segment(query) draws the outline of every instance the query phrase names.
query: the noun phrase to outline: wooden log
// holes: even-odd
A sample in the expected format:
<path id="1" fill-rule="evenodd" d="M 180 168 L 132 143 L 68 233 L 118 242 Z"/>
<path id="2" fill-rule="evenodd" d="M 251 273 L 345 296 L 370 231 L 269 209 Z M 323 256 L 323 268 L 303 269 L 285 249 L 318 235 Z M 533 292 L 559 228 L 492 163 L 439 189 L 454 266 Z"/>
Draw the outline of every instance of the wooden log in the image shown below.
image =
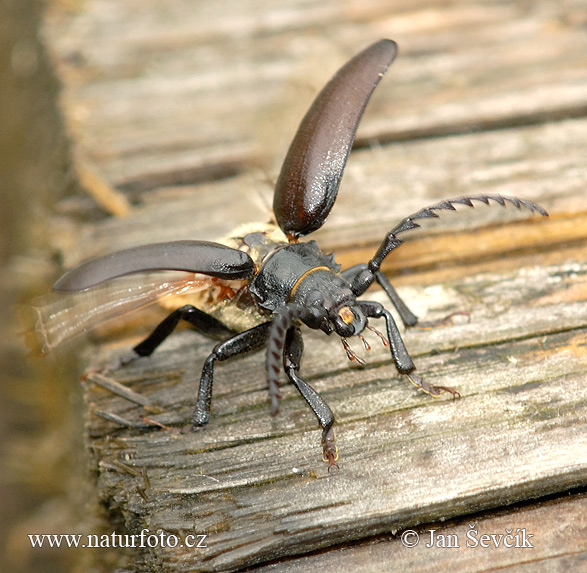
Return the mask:
<path id="1" fill-rule="evenodd" d="M 375 337 L 364 369 L 349 363 L 337 341 L 308 331 L 302 373 L 336 412 L 341 471 L 328 472 L 320 457 L 319 433 L 313 415 L 292 388 L 284 385 L 280 415 L 270 419 L 262 353 L 222 364 L 216 370 L 212 421 L 200 432 L 181 432 L 192 412 L 200 369 L 212 343 L 193 332 L 179 332 L 151 357 L 108 374 L 145 398 L 149 411 L 87 380 L 87 440 L 99 500 L 107 509 L 108 527 L 133 534 L 163 532 L 182 541 L 175 547 L 142 547 L 133 553 L 144 570 L 227 571 L 277 560 L 280 571 L 355 561 L 366 570 L 382 569 L 391 551 L 412 568 L 424 570 L 440 552 L 401 549 L 394 533 L 447 519 L 461 519 L 442 531 L 465 538 L 469 520 L 480 521 L 479 532 L 500 533 L 506 526 L 507 506 L 584 487 L 587 467 L 586 419 L 587 321 L 587 170 L 584 159 L 587 128 L 587 47 L 581 2 L 494 3 L 457 3 L 439 8 L 431 2 L 341 2 L 268 4 L 146 3 L 91 1 L 70 9 L 55 5 L 46 20 L 46 41 L 64 86 L 63 109 L 80 171 L 90 169 L 135 205 L 125 218 L 82 219 L 94 208 L 83 197 L 63 202 L 53 237 L 67 267 L 94 255 L 143 243 L 188 238 L 213 239 L 248 221 L 269 219 L 272 187 L 261 181 L 263 170 L 274 180 L 279 159 L 313 94 L 352 53 L 384 35 L 400 43 L 400 55 L 370 104 L 334 210 L 324 228 L 312 236 L 345 266 L 368 259 L 386 232 L 403 217 L 444 197 L 484 193 L 518 195 L 543 204 L 552 214 L 548 221 L 499 207 L 467 209 L 428 223 L 386 262 L 385 269 L 416 314 L 433 320 L 462 309 L 470 316 L 444 328 L 404 332 L 407 346 L 427 382 L 457 388 L 461 401 L 423 396 L 398 375 Z M 529 506 L 515 526 L 552 537 L 556 520 L 581 515 L 585 499 Z M 563 565 L 581 562 L 585 553 L 580 541 L 586 525 L 578 516 L 575 530 L 562 541 L 541 546 L 539 559 Z M 106 364 L 139 339 L 137 334 L 115 342 L 102 332 L 86 355 L 88 368 Z M 499 550 L 468 552 L 466 546 L 450 553 L 465 570 L 485 566 Z M 524 563 L 528 554 L 507 552 L 498 557 L 507 565 Z M 187 535 L 204 535 L 206 548 L 187 548 Z M 163 313 L 156 309 L 141 326 L 148 331 Z M 376 290 L 368 298 L 385 302 Z M 299 556 L 330 547 L 327 553 Z"/>

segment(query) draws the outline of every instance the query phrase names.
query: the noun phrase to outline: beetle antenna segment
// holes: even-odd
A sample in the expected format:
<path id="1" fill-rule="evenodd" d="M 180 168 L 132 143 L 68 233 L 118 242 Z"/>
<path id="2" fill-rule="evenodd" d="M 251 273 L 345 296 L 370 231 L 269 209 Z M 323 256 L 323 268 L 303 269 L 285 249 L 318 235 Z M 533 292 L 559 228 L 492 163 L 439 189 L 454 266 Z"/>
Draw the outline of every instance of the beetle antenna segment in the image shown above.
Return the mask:
<path id="1" fill-rule="evenodd" d="M 269 334 L 266 357 L 267 376 L 269 393 L 271 401 L 271 415 L 274 416 L 279 412 L 279 401 L 281 397 L 279 390 L 279 377 L 281 370 L 281 364 L 287 332 L 294 322 L 299 319 L 308 318 L 310 311 L 296 303 L 288 303 L 277 312 L 274 315 Z"/>
<path id="2" fill-rule="evenodd" d="M 414 229 L 419 228 L 421 224 L 415 223 L 415 219 L 436 218 L 440 216 L 434 211 L 443 210 L 447 210 L 456 211 L 455 204 L 461 204 L 470 207 L 474 207 L 473 201 L 478 201 L 490 206 L 490 201 L 494 201 L 502 206 L 506 206 L 507 201 L 519 209 L 525 208 L 533 212 L 537 212 L 543 216 L 548 217 L 548 213 L 540 206 L 533 202 L 515 197 L 511 196 L 505 196 L 497 195 L 488 195 L 466 196 L 445 200 L 427 207 L 404 219 L 395 227 L 390 231 L 381 245 L 373 258 L 369 263 L 369 269 L 373 272 L 378 271 L 382 262 L 389 253 L 400 245 L 403 241 L 397 237 L 398 234 Z"/>

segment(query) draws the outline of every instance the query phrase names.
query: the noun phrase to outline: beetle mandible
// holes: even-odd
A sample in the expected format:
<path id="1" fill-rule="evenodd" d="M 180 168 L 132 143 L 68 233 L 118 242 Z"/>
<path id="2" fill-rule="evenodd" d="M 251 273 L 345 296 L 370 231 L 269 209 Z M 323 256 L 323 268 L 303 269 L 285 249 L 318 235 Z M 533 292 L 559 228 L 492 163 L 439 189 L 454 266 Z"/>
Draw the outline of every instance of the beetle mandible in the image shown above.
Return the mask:
<path id="1" fill-rule="evenodd" d="M 337 460 L 333 413 L 324 400 L 299 374 L 303 346 L 301 325 L 341 337 L 349 358 L 357 358 L 346 342 L 347 337 L 358 336 L 367 328 L 374 330 L 369 320 L 383 318 L 392 358 L 398 371 L 426 393 L 437 396 L 444 392 L 458 394 L 450 388 L 431 386 L 415 373 L 415 366 L 405 346 L 392 314 L 379 303 L 359 299 L 374 281 L 382 287 L 406 327 L 421 324 L 401 299 L 380 268 L 384 259 L 403 242 L 397 235 L 420 226 L 417 219 L 438 217 L 438 210 L 454 210 L 456 203 L 472 207 L 474 201 L 506 203 L 548 216 L 544 209 L 531 201 L 499 195 L 468 196 L 441 201 L 405 218 L 389 232 L 370 260 L 342 271 L 332 255 L 323 254 L 315 241 L 301 242 L 300 238 L 320 228 L 328 216 L 336 198 L 340 182 L 359 122 L 370 96 L 398 52 L 395 42 L 384 39 L 373 44 L 347 62 L 322 89 L 303 119 L 287 153 L 275 188 L 273 210 L 279 229 L 250 232 L 234 240 L 231 246 L 213 242 L 191 240 L 145 245 L 117 252 L 90 261 L 67 272 L 54 285 L 54 291 L 83 291 L 120 276 L 162 270 L 179 270 L 195 273 L 194 280 L 216 291 L 213 304 L 199 308 L 189 303 L 172 311 L 147 338 L 133 348 L 133 357 L 148 356 L 170 335 L 181 319 L 211 338 L 221 339 L 204 362 L 191 427 L 202 427 L 209 421 L 215 363 L 266 347 L 266 368 L 272 416 L 279 411 L 279 376 L 282 369 L 313 410 L 322 429 L 323 460 L 333 467 Z M 242 307 L 249 310 L 247 321 L 237 319 Z"/>

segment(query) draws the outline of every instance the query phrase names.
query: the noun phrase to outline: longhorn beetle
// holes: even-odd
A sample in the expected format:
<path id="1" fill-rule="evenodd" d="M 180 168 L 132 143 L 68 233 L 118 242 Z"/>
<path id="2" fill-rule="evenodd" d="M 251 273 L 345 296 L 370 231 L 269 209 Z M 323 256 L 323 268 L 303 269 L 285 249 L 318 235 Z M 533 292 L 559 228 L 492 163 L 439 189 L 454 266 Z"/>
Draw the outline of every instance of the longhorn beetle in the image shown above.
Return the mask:
<path id="1" fill-rule="evenodd" d="M 322 227 L 335 201 L 340 182 L 359 122 L 370 96 L 396 55 L 398 46 L 391 40 L 382 40 L 373 44 L 347 62 L 322 89 L 303 119 L 287 153 L 275 189 L 273 209 L 278 227 L 244 233 L 227 244 L 194 240 L 186 240 L 140 246 L 117 252 L 90 261 L 67 272 L 54 285 L 54 291 L 82 291 L 124 275 L 163 270 L 179 270 L 191 273 L 188 283 L 206 291 L 207 301 L 201 308 L 189 303 L 173 310 L 150 335 L 133 349 L 133 358 L 150 355 L 172 332 L 181 319 L 210 338 L 221 339 L 204 362 L 195 409 L 191 422 L 193 428 L 204 426 L 209 421 L 215 363 L 266 347 L 266 369 L 272 416 L 279 411 L 279 375 L 282 368 L 314 412 L 322 429 L 323 460 L 332 466 L 336 464 L 337 456 L 332 411 L 322 398 L 299 374 L 303 346 L 301 325 L 339 335 L 350 359 L 358 358 L 347 344 L 346 337 L 359 336 L 366 328 L 374 330 L 369 320 L 383 318 L 392 358 L 398 371 L 424 392 L 436 397 L 445 392 L 458 394 L 450 388 L 430 385 L 418 375 L 392 315 L 380 303 L 358 299 L 375 280 L 387 295 L 406 327 L 418 325 L 418 319 L 407 307 L 380 269 L 382 261 L 403 242 L 397 235 L 418 227 L 417 220 L 439 216 L 437 210 L 455 210 L 456 203 L 472 207 L 474 202 L 510 204 L 547 216 L 545 209 L 530 201 L 499 195 L 468 196 L 442 201 L 427 207 L 404 219 L 388 233 L 370 261 L 342 270 L 331 255 L 325 255 L 314 241 L 302 242 L 300 238 Z"/>

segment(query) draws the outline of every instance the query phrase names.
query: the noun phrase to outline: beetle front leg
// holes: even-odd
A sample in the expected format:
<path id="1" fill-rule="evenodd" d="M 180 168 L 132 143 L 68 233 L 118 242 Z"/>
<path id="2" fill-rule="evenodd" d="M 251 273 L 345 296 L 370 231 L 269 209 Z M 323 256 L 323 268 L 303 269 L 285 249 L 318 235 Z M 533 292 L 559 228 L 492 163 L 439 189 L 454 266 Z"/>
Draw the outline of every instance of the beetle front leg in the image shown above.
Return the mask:
<path id="1" fill-rule="evenodd" d="M 191 421 L 192 428 L 201 427 L 209 422 L 214 368 L 215 361 L 223 361 L 241 354 L 258 350 L 266 344 L 269 334 L 270 322 L 266 322 L 235 335 L 228 339 L 216 345 L 212 352 L 205 361 L 202 372 L 195 409 Z"/>
<path id="2" fill-rule="evenodd" d="M 287 375 L 311 408 L 318 419 L 319 423 L 323 430 L 322 434 L 323 460 L 328 463 L 330 467 L 336 466 L 336 461 L 338 457 L 335 434 L 332 427 L 334 423 L 334 417 L 330 408 L 317 392 L 308 384 L 298 376 L 303 348 L 303 342 L 300 329 L 296 327 L 291 327 L 287 333 L 285 343 L 283 361 L 285 371 Z"/>
<path id="3" fill-rule="evenodd" d="M 366 316 L 373 318 L 385 318 L 387 333 L 389 338 L 391 353 L 397 369 L 401 374 L 405 374 L 414 385 L 420 388 L 426 393 L 434 397 L 438 397 L 444 392 L 451 393 L 454 397 L 459 396 L 458 392 L 451 388 L 442 386 L 434 386 L 428 383 L 418 375 L 413 372 L 416 368 L 411 358 L 408 353 L 392 315 L 380 303 L 365 301 L 360 301 L 359 303 Z"/>

